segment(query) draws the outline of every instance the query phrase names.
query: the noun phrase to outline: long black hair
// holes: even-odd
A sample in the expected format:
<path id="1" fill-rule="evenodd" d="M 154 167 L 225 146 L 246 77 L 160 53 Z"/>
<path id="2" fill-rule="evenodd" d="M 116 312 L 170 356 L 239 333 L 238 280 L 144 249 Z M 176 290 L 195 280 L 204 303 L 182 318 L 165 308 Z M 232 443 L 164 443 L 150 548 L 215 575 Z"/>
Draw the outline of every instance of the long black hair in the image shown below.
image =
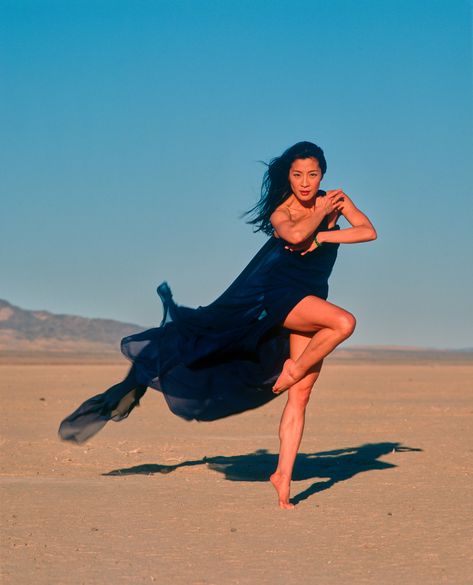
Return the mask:
<path id="1" fill-rule="evenodd" d="M 314 158 L 318 161 L 322 174 L 325 174 L 327 167 L 326 160 L 322 149 L 314 143 L 304 141 L 295 144 L 283 152 L 281 156 L 272 159 L 268 165 L 263 178 L 260 198 L 256 205 L 248 211 L 244 213 L 241 217 L 248 215 L 253 214 L 253 218 L 247 221 L 247 223 L 255 226 L 254 232 L 261 231 L 268 235 L 272 235 L 273 229 L 270 221 L 270 217 L 274 210 L 291 195 L 291 189 L 289 179 L 289 173 L 292 163 L 298 159 Z"/>

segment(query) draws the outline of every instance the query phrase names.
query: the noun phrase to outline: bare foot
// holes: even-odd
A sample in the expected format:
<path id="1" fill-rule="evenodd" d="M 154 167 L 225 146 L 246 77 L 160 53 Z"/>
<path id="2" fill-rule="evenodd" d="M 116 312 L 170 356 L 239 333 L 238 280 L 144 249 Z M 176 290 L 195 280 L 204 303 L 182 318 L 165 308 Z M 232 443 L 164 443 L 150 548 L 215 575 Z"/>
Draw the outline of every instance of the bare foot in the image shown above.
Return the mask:
<path id="1" fill-rule="evenodd" d="M 281 373 L 273 386 L 272 390 L 276 395 L 286 390 L 291 386 L 295 384 L 300 378 L 298 375 L 296 363 L 291 359 L 287 359 L 285 362 Z"/>
<path id="2" fill-rule="evenodd" d="M 277 471 L 270 476 L 270 480 L 273 485 L 278 493 L 279 503 L 279 507 L 282 509 L 292 509 L 296 506 L 289 501 L 290 489 L 290 478 L 286 477 Z"/>

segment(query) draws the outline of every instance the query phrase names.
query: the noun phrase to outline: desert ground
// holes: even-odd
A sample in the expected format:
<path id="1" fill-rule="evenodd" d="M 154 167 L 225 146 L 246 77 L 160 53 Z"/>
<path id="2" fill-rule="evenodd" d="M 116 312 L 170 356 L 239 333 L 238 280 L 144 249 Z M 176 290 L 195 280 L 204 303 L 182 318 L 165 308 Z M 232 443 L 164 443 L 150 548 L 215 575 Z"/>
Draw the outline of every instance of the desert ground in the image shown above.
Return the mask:
<path id="1" fill-rule="evenodd" d="M 0 365 L 2 455 L 1 459 L 2 585 L 34 583 L 38 585 L 158 583 L 164 585 L 293 585 L 297 584 L 468 585 L 473 584 L 473 507 L 472 474 L 473 436 L 472 363 L 429 362 L 415 363 L 327 360 L 308 407 L 305 434 L 296 466 L 292 492 L 295 510 L 280 510 L 268 477 L 276 463 L 278 447 L 277 428 L 285 396 L 260 409 L 212 423 L 186 422 L 170 414 L 160 393 L 150 389 L 128 420 L 109 424 L 95 437 L 80 447 L 57 440 L 57 424 L 83 400 L 117 382 L 127 370 L 127 363 L 86 360 L 22 360 L 3 360 Z"/>

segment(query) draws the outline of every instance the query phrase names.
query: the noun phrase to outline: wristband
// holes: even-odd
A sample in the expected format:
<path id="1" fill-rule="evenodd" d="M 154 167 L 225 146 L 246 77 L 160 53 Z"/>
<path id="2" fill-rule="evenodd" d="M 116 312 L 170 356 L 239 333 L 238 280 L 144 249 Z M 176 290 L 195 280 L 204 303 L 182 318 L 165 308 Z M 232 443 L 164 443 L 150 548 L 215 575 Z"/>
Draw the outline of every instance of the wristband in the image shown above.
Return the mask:
<path id="1" fill-rule="evenodd" d="M 317 239 L 317 235 L 314 235 L 314 243 L 315 243 L 317 248 L 321 247 L 323 243 L 320 243 Z"/>

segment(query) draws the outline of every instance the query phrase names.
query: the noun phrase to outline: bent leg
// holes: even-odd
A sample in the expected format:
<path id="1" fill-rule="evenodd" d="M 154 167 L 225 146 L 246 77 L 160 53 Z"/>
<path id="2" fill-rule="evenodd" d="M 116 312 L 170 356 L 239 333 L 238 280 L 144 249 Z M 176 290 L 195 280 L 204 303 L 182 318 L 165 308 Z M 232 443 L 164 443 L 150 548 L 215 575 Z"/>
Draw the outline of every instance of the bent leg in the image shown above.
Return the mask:
<path id="1" fill-rule="evenodd" d="M 284 509 L 289 509 L 295 506 L 289 502 L 290 492 L 290 485 L 295 459 L 301 442 L 305 420 L 305 412 L 312 388 L 320 373 L 322 362 L 322 361 L 313 366 L 303 379 L 290 387 L 288 394 L 288 399 L 282 415 L 279 430 L 280 450 L 277 468 L 270 479 L 278 493 L 279 506 Z M 290 336 L 290 349 L 291 359 L 297 360 L 306 348 L 311 338 L 310 334 L 297 333 L 293 332 Z"/>
<path id="2" fill-rule="evenodd" d="M 313 366 L 327 356 L 336 347 L 353 333 L 356 323 L 355 317 L 347 311 L 329 302 L 314 296 L 307 296 L 294 307 L 283 322 L 283 326 L 296 332 L 312 332 L 313 336 L 299 357 L 295 360 L 291 358 L 285 362 L 283 370 L 273 386 L 273 392 L 278 393 L 288 388 L 297 382 L 303 379 Z"/>

